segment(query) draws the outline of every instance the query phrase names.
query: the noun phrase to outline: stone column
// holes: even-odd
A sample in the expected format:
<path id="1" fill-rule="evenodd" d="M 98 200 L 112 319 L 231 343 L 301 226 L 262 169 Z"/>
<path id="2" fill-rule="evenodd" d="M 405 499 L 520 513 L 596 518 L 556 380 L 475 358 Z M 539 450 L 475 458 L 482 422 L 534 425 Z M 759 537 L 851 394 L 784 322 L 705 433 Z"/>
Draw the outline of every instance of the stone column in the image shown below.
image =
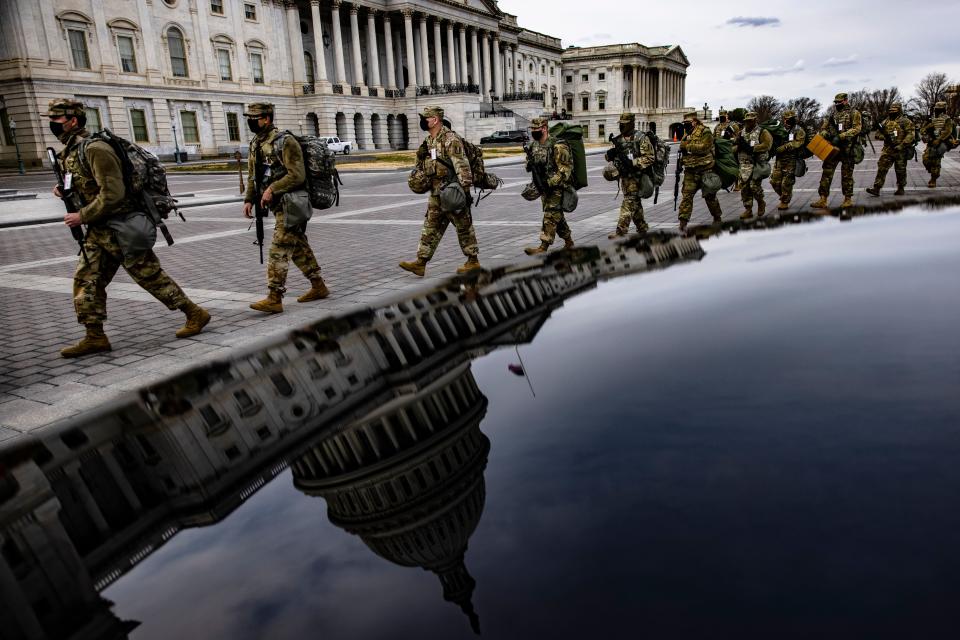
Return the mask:
<path id="1" fill-rule="evenodd" d="M 332 0 L 331 5 L 332 26 L 333 34 L 333 46 L 335 58 L 335 79 L 336 83 L 342 85 L 346 83 L 346 77 L 343 50 L 343 42 L 339 9 L 341 5 L 341 0 Z"/>
<path id="2" fill-rule="evenodd" d="M 320 0 L 311 0 L 311 15 L 313 30 L 315 53 L 315 61 L 317 68 L 315 76 L 318 84 L 326 84 L 328 81 L 326 71 L 325 53 L 322 38 L 322 24 L 320 14 Z"/>
<path id="3" fill-rule="evenodd" d="M 657 100 L 657 108 L 663 109 L 665 105 L 665 101 L 666 97 L 665 93 L 666 73 L 664 69 L 660 68 L 658 73 Z"/>
<path id="4" fill-rule="evenodd" d="M 495 33 L 493 40 L 494 68 L 494 82 L 495 92 L 497 96 L 503 96 L 504 92 L 503 83 L 504 85 L 503 59 L 501 55 L 499 34 Z"/>
<path id="5" fill-rule="evenodd" d="M 353 4 L 350 9 L 350 20 L 352 44 L 353 64 L 354 85 L 365 85 L 363 74 L 360 39 L 358 21 L 358 5 Z"/>
<path id="6" fill-rule="evenodd" d="M 482 80 L 480 76 L 480 55 L 477 37 L 477 27 L 471 27 L 471 47 L 474 84 L 482 85 Z M 483 90 L 481 86 L 481 92 Z"/>
<path id="7" fill-rule="evenodd" d="M 382 86 L 379 65 L 379 57 L 376 27 L 376 16 L 377 10 L 371 8 L 367 10 L 367 38 L 368 60 L 370 79 L 371 85 L 378 88 Z"/>
<path id="8" fill-rule="evenodd" d="M 485 31 L 483 35 L 482 53 L 484 86 L 483 87 L 483 94 L 484 98 L 489 97 L 489 92 L 492 87 L 491 76 L 491 63 L 490 58 L 491 36 L 490 31 Z"/>
<path id="9" fill-rule="evenodd" d="M 306 79 L 303 45 L 300 27 L 299 13 L 296 4 L 291 3 L 286 5 L 285 9 L 287 24 L 288 37 L 290 41 L 290 49 L 291 63 L 293 71 L 293 78 L 296 88 L 302 92 L 302 87 Z"/>
<path id="10" fill-rule="evenodd" d="M 387 72 L 387 78 L 386 87 L 389 89 L 396 89 L 396 70 L 393 50 L 392 27 L 389 13 L 384 13 L 383 17 L 385 49 Z"/>
<path id="11" fill-rule="evenodd" d="M 681 75 L 681 88 L 680 95 L 681 104 L 680 106 L 682 110 L 685 106 L 685 84 L 686 74 Z"/>
<path id="12" fill-rule="evenodd" d="M 515 45 L 511 45 L 510 64 L 510 70 L 511 68 L 510 76 L 513 83 L 513 87 L 512 91 L 516 92 L 519 91 L 517 84 L 517 76 L 516 72 L 517 64 L 517 49 Z"/>
<path id="13" fill-rule="evenodd" d="M 434 55 L 435 61 L 436 85 L 445 85 L 444 78 L 442 44 L 440 19 L 435 17 L 433 24 Z"/>
<path id="14" fill-rule="evenodd" d="M 469 73 L 467 58 L 466 31 L 466 26 L 460 23 L 458 26 L 459 41 L 460 57 L 460 82 L 466 84 L 468 83 Z"/>
<path id="15" fill-rule="evenodd" d="M 456 58 L 456 54 L 453 24 L 447 21 L 447 38 L 448 68 L 449 74 L 448 81 L 453 84 L 459 83 L 458 76 Z"/>
<path id="16" fill-rule="evenodd" d="M 405 9 L 401 12 L 404 18 L 405 36 L 405 42 L 407 61 L 407 87 L 412 88 L 417 84 L 418 80 L 416 76 L 415 52 L 413 39 L 412 10 Z"/>
<path id="17" fill-rule="evenodd" d="M 430 76 L 429 49 L 429 45 L 427 25 L 427 19 L 426 15 L 421 15 L 419 23 L 419 27 L 421 52 L 422 85 L 429 86 L 433 83 Z"/>

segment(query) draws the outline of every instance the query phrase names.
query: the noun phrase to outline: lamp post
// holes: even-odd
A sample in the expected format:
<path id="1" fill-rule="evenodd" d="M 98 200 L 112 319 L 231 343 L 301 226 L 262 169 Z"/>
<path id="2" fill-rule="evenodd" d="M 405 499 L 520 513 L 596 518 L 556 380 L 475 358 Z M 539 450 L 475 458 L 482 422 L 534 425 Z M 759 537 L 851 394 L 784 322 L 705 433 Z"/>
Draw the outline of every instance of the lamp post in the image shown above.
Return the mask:
<path id="1" fill-rule="evenodd" d="M 177 165 L 183 164 L 181 161 L 177 138 L 177 130 L 175 122 L 170 123 L 172 127 L 174 146 L 175 144 L 175 161 Z"/>
<path id="2" fill-rule="evenodd" d="M 303 122 L 301 118 L 298 122 L 299 132 L 302 137 L 303 134 Z"/>
<path id="3" fill-rule="evenodd" d="M 24 176 L 25 172 L 25 167 L 22 158 L 16 134 L 16 123 L 12 116 L 9 120 L 9 128 L 11 133 L 11 137 L 15 147 L 19 174 Z"/>
<path id="4" fill-rule="evenodd" d="M 703 106 L 704 112 L 704 121 L 707 121 L 709 107 L 706 101 Z"/>

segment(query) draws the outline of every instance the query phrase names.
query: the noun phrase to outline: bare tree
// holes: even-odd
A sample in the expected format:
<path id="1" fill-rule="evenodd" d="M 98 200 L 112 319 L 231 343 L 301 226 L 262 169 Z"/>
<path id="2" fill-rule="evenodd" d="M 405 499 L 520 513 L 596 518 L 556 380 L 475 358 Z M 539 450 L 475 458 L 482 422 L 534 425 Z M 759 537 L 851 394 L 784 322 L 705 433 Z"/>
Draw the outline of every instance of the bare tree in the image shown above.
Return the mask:
<path id="1" fill-rule="evenodd" d="M 867 94 L 865 104 L 863 108 L 865 114 L 869 114 L 872 123 L 877 124 L 886 119 L 890 106 L 894 103 L 898 103 L 903 104 L 903 99 L 898 87 L 891 87 L 888 89 L 880 89 L 871 91 Z"/>
<path id="2" fill-rule="evenodd" d="M 788 101 L 785 108 L 796 112 L 798 123 L 805 128 L 810 127 L 817 123 L 822 106 L 818 100 L 807 97 L 798 97 Z"/>
<path id="3" fill-rule="evenodd" d="M 912 106 L 924 116 L 931 115 L 935 103 L 946 99 L 946 90 L 950 83 L 946 74 L 941 72 L 933 72 L 926 75 L 915 87 L 916 96 L 912 100 L 913 104 Z"/>
<path id="4" fill-rule="evenodd" d="M 783 108 L 782 103 L 772 96 L 766 95 L 761 95 L 753 98 L 747 103 L 747 111 L 754 111 L 757 115 L 757 122 L 762 123 L 774 118 L 778 117 Z"/>

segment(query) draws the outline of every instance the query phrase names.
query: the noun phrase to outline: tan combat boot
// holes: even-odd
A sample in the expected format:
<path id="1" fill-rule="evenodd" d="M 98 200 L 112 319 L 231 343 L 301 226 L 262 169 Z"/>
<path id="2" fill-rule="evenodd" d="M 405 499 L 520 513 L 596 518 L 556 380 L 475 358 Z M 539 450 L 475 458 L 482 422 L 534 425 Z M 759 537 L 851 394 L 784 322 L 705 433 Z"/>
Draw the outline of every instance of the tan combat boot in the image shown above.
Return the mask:
<path id="1" fill-rule="evenodd" d="M 249 305 L 250 308 L 259 311 L 274 314 L 283 312 L 282 299 L 282 294 L 274 290 L 270 290 L 267 297 L 262 300 Z"/>
<path id="2" fill-rule="evenodd" d="M 477 256 L 468 256 L 467 260 L 462 266 L 457 268 L 457 273 L 462 274 L 475 270 L 482 268 L 480 264 Z"/>
<path id="3" fill-rule="evenodd" d="M 818 200 L 810 204 L 810 208 L 825 209 L 829 208 L 828 201 L 826 196 L 821 196 Z"/>
<path id="4" fill-rule="evenodd" d="M 742 220 L 748 220 L 752 218 L 753 214 L 752 207 L 748 207 L 740 214 L 739 218 Z"/>
<path id="5" fill-rule="evenodd" d="M 573 242 L 572 236 L 571 238 L 565 239 L 564 242 L 564 249 L 571 249 L 575 247 L 574 240 Z"/>
<path id="6" fill-rule="evenodd" d="M 626 232 L 621 232 L 618 228 L 615 232 L 608 234 L 608 239 L 615 239 L 619 237 L 627 236 Z"/>
<path id="7" fill-rule="evenodd" d="M 536 255 L 542 253 L 546 253 L 550 246 L 546 243 L 542 242 L 539 246 L 535 247 L 528 247 L 523 250 L 528 255 Z"/>
<path id="8" fill-rule="evenodd" d="M 103 352 L 108 352 L 112 350 L 110 343 L 105 334 L 101 323 L 86 324 L 86 335 L 76 345 L 62 349 L 60 353 L 63 358 L 71 358 Z"/>
<path id="9" fill-rule="evenodd" d="M 425 273 L 425 269 L 427 261 L 418 257 L 416 261 L 411 262 L 405 261 L 399 263 L 399 267 L 419 277 L 423 277 Z"/>
<path id="10" fill-rule="evenodd" d="M 931 180 L 927 183 L 928 188 L 936 188 L 936 178 L 931 178 Z"/>
<path id="11" fill-rule="evenodd" d="M 186 316 L 186 322 L 184 326 L 175 333 L 177 338 L 187 338 L 199 334 L 206 325 L 210 322 L 211 316 L 206 310 L 192 302 L 188 302 L 179 308 Z"/>
<path id="12" fill-rule="evenodd" d="M 841 204 L 841 208 L 846 209 L 853 208 L 854 204 L 851 197 L 849 196 L 845 196 L 843 201 Z"/>
<path id="13" fill-rule="evenodd" d="M 781 211 L 789 209 L 789 204 L 788 202 L 780 201 L 778 205 L 777 209 Z"/>
<path id="14" fill-rule="evenodd" d="M 325 298 L 329 295 L 329 291 L 322 277 L 319 276 L 310 280 L 311 284 L 311 289 L 297 298 L 297 303 L 304 303 Z"/>
<path id="15" fill-rule="evenodd" d="M 905 195 L 905 190 L 903 186 L 898 186 L 893 195 L 896 196 L 900 196 Z"/>
<path id="16" fill-rule="evenodd" d="M 757 217 L 762 217 L 764 216 L 766 212 L 765 201 L 758 201 L 757 206 L 758 206 Z"/>

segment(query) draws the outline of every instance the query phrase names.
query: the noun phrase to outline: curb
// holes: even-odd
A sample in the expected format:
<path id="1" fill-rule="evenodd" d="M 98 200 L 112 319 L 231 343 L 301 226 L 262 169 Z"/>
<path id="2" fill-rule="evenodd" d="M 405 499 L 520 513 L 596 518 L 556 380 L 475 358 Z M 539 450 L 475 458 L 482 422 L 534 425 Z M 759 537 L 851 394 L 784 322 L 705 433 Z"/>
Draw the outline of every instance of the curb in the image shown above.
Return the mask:
<path id="1" fill-rule="evenodd" d="M 46 217 L 27 220 L 22 220 L 7 222 L 0 219 L 0 229 L 36 225 L 57 222 L 62 222 L 63 218 L 61 214 L 55 217 Z M 185 209 L 213 205 L 240 202 L 244 202 L 242 197 L 236 196 L 237 197 L 211 199 L 201 202 L 190 202 L 178 205 L 179 208 Z"/>

